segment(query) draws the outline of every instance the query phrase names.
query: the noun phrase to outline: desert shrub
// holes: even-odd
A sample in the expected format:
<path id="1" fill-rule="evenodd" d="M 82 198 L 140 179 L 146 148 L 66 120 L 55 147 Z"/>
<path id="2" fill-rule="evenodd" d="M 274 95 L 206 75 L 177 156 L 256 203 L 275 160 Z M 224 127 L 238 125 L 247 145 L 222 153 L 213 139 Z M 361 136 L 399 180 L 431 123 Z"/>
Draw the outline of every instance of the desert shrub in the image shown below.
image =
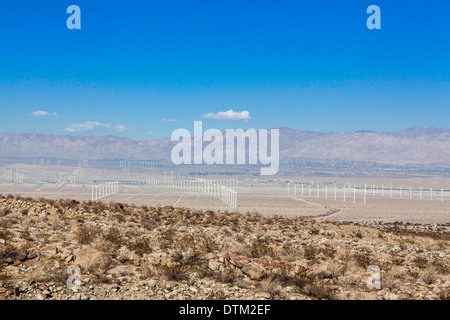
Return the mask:
<path id="1" fill-rule="evenodd" d="M 422 277 L 422 280 L 428 285 L 433 284 L 436 280 L 436 278 L 435 271 L 430 269 L 425 271 Z"/>
<path id="2" fill-rule="evenodd" d="M 319 249 L 320 253 L 321 253 L 328 257 L 333 258 L 335 258 L 334 257 L 336 253 L 336 249 L 335 249 L 330 246 L 325 246 L 327 247 L 321 248 Z"/>
<path id="3" fill-rule="evenodd" d="M 124 240 L 122 234 L 120 230 L 116 228 L 109 228 L 102 236 L 103 240 L 106 241 L 110 242 L 118 246 L 120 246 L 124 244 Z"/>
<path id="4" fill-rule="evenodd" d="M 61 216 L 62 214 L 63 216 L 64 210 L 62 207 L 58 206 L 56 208 L 56 213 Z"/>
<path id="5" fill-rule="evenodd" d="M 161 219 L 158 215 L 152 214 L 153 215 L 148 214 L 145 214 L 141 215 L 141 223 L 143 227 L 147 230 L 151 230 L 155 229 L 158 225 L 161 225 Z"/>
<path id="6" fill-rule="evenodd" d="M 356 263 L 359 266 L 365 269 L 370 265 L 374 264 L 374 262 L 372 257 L 370 254 L 362 252 L 358 252 L 354 254 L 353 254 L 352 258 Z"/>
<path id="7" fill-rule="evenodd" d="M 262 256 L 269 256 L 273 257 L 274 255 L 274 251 L 272 247 L 271 247 L 268 239 L 264 239 L 260 237 L 259 238 L 252 240 L 252 242 L 248 245 L 247 246 L 246 250 L 249 256 L 254 258 L 258 258 Z"/>
<path id="8" fill-rule="evenodd" d="M 101 272 L 96 271 L 91 273 L 91 279 L 90 283 L 95 284 L 106 284 L 111 283 L 112 279 L 108 278 L 107 275 Z"/>
<path id="9" fill-rule="evenodd" d="M 137 253 L 135 254 L 141 255 L 145 253 L 150 253 L 153 251 L 152 248 L 151 240 L 149 238 L 139 237 L 140 238 L 135 238 L 135 240 L 129 245 L 130 249 L 134 250 Z"/>
<path id="10" fill-rule="evenodd" d="M 221 270 L 217 272 L 214 273 L 213 277 L 216 281 L 227 284 L 235 284 L 237 280 L 237 278 L 234 272 L 228 269 L 224 270 Z"/>
<path id="11" fill-rule="evenodd" d="M 347 261 L 342 261 L 342 263 L 341 263 L 336 266 L 335 267 L 331 266 L 331 270 L 334 275 L 342 275 L 346 274 L 346 273 L 349 269 L 349 265 Z"/>
<path id="12" fill-rule="evenodd" d="M 187 235 L 179 237 L 173 237 L 173 241 L 172 246 L 175 250 L 175 254 L 172 258 L 179 263 L 188 266 L 194 266 L 200 264 L 200 257 L 205 253 L 201 246 L 201 241 L 197 240 L 197 242 L 192 235 Z"/>
<path id="13" fill-rule="evenodd" d="M 407 271 L 407 275 L 408 275 L 413 278 L 417 278 L 419 277 L 419 273 L 417 268 L 408 268 Z"/>
<path id="14" fill-rule="evenodd" d="M 75 235 L 77 241 L 81 244 L 91 244 L 94 240 L 100 233 L 98 228 L 91 226 L 81 226 Z"/>
<path id="15" fill-rule="evenodd" d="M 7 218 L 4 218 L 0 219 L 0 227 L 4 228 L 8 228 L 12 226 L 14 221 L 16 220 L 8 218 Z"/>
<path id="16" fill-rule="evenodd" d="M 307 275 L 305 271 L 299 271 L 301 272 L 297 272 L 294 276 L 291 277 L 289 282 L 290 282 L 301 292 L 303 292 L 304 288 L 308 285 L 312 283 L 314 281 L 314 277 L 309 275 Z"/>
<path id="17" fill-rule="evenodd" d="M 4 260 L 9 258 L 13 260 L 13 261 L 17 260 L 21 260 L 21 261 L 25 259 L 27 255 L 27 250 L 25 249 L 20 249 L 15 247 L 11 245 L 5 245 L 7 246 L 2 246 L 0 249 L 0 261 L 3 262 Z"/>
<path id="18" fill-rule="evenodd" d="M 29 228 L 25 228 L 20 234 L 21 238 L 26 240 L 29 241 L 34 241 L 34 240 L 31 235 L 28 229 Z"/>
<path id="19" fill-rule="evenodd" d="M 88 208 L 89 209 L 94 213 L 100 213 L 107 210 L 109 208 L 105 204 L 99 201 L 95 201 L 97 202 L 92 202 Z"/>
<path id="20" fill-rule="evenodd" d="M 154 271 L 154 270 L 149 263 L 145 262 L 142 266 L 141 277 L 140 277 L 142 280 L 152 278 L 156 275 Z"/>
<path id="21" fill-rule="evenodd" d="M 336 296 L 331 286 L 323 282 L 323 281 L 318 280 L 313 282 L 307 286 L 305 291 L 303 292 L 307 295 L 315 298 L 321 300 L 335 300 Z"/>
<path id="22" fill-rule="evenodd" d="M 439 299 L 442 300 L 450 300 L 450 291 L 446 290 L 441 290 L 441 292 L 439 294 Z"/>
<path id="23" fill-rule="evenodd" d="M 277 272 L 270 275 L 270 277 L 272 277 L 275 279 L 283 286 L 291 285 L 292 283 L 292 278 L 289 274 L 289 271 L 286 265 L 283 264 Z"/>
<path id="24" fill-rule="evenodd" d="M 2 239 L 6 241 L 9 241 L 11 239 L 12 235 L 12 233 L 8 230 L 4 229 L 0 229 L 0 239 Z"/>
<path id="25" fill-rule="evenodd" d="M 279 287 L 281 287 L 281 283 L 279 279 L 276 275 L 272 274 L 271 273 L 261 284 L 261 290 L 270 294 L 270 299 L 285 299 L 285 297 L 282 293 Z"/>
<path id="26" fill-rule="evenodd" d="M 160 244 L 161 248 L 163 248 L 163 249 L 172 247 L 174 241 L 175 235 L 175 231 L 172 229 L 168 229 L 163 231 L 159 234 L 158 240 Z"/>
<path id="27" fill-rule="evenodd" d="M 445 275 L 449 273 L 450 272 L 449 267 L 445 262 L 439 259 L 433 259 L 431 263 L 431 264 L 436 271 L 441 274 Z"/>
<path id="28" fill-rule="evenodd" d="M 6 216 L 12 212 L 11 209 L 7 208 L 4 208 L 0 210 L 0 217 L 4 217 Z"/>
<path id="29" fill-rule="evenodd" d="M 299 248 L 298 248 L 295 246 L 289 244 L 283 243 L 280 249 L 280 254 L 283 258 L 284 260 L 291 261 L 297 260 L 299 255 Z"/>
<path id="30" fill-rule="evenodd" d="M 412 260 L 412 261 L 417 267 L 421 269 L 425 269 L 428 265 L 428 260 L 425 258 L 421 257 L 417 257 Z"/>
<path id="31" fill-rule="evenodd" d="M 399 265 L 403 265 L 405 261 L 404 258 L 397 256 L 393 256 L 392 259 L 391 258 L 393 264 L 399 266 Z"/>
<path id="32" fill-rule="evenodd" d="M 63 207 L 74 209 L 78 206 L 79 202 L 75 200 L 71 200 L 67 201 L 61 200 L 60 203 Z"/>
<path id="33" fill-rule="evenodd" d="M 319 250 L 314 247 L 310 245 L 303 245 L 303 255 L 305 259 L 310 260 L 315 260 L 316 256 L 319 252 Z"/>
<path id="34" fill-rule="evenodd" d="M 40 232 L 36 233 L 36 238 L 41 244 L 45 244 L 49 243 L 50 234 L 47 233 L 42 231 L 43 232 Z"/>
<path id="35" fill-rule="evenodd" d="M 314 298 L 321 300 L 335 300 L 336 297 L 331 286 L 320 279 L 314 276 L 306 274 L 307 273 L 303 271 L 296 274 L 292 279 L 293 284 L 297 287 L 297 290 L 301 293 Z"/>
<path id="36" fill-rule="evenodd" d="M 51 272 L 46 273 L 45 275 L 35 279 L 32 279 L 37 283 L 54 283 L 57 285 L 65 285 L 69 276 L 66 272 L 67 270 L 63 268 L 59 268 L 57 269 L 56 269 Z"/>
<path id="37" fill-rule="evenodd" d="M 5 271 L 4 268 L 5 270 L 3 263 L 0 263 L 0 280 L 5 280 L 9 277 L 8 276 Z"/>
<path id="38" fill-rule="evenodd" d="M 213 296 L 211 297 L 207 297 L 207 300 L 226 300 L 227 298 L 227 297 L 224 291 L 219 289 L 218 291 L 214 292 L 213 291 Z"/>
<path id="39" fill-rule="evenodd" d="M 115 214 L 113 217 L 120 223 L 125 223 L 126 221 L 126 217 L 125 219 L 124 215 L 120 214 Z"/>
<path id="40" fill-rule="evenodd" d="M 198 248 L 199 252 L 204 254 L 218 250 L 219 246 L 219 245 L 216 240 L 211 237 L 213 236 L 207 235 L 203 235 L 200 240 L 200 242 Z"/>
<path id="41" fill-rule="evenodd" d="M 191 235 L 186 235 L 179 237 L 175 237 L 173 240 L 173 248 L 177 250 L 183 252 L 190 248 L 195 249 L 196 249 L 196 242 L 193 236 Z"/>
<path id="42" fill-rule="evenodd" d="M 169 265 L 164 265 L 159 268 L 159 272 L 161 275 L 165 277 L 169 280 L 177 281 L 188 280 L 187 267 L 182 265 L 177 264 L 176 264 Z"/>

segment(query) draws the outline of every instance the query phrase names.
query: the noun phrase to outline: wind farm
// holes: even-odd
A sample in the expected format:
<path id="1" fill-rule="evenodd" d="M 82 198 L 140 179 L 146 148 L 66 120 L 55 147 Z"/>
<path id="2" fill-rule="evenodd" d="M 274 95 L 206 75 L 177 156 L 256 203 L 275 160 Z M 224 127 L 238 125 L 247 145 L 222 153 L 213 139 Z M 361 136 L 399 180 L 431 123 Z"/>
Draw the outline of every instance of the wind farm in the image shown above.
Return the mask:
<path id="1" fill-rule="evenodd" d="M 358 176 L 349 177 L 341 176 L 280 176 L 268 178 L 249 175 L 238 171 L 234 174 L 223 174 L 219 168 L 216 172 L 209 170 L 208 175 L 198 174 L 208 166 L 201 167 L 179 168 L 148 160 L 63 160 L 62 163 L 70 163 L 74 166 L 61 166 L 61 160 L 41 160 L 32 164 L 9 164 L 3 167 L 4 175 L 0 185 L 0 193 L 4 195 L 19 195 L 25 197 L 57 199 L 74 199 L 78 201 L 103 201 L 154 207 L 183 207 L 200 210 L 233 211 L 241 213 L 257 213 L 264 216 L 305 217 L 322 221 L 352 222 L 373 225 L 400 222 L 407 224 L 412 228 L 449 230 L 448 219 L 448 205 L 450 201 L 450 185 L 447 178 L 429 177 L 398 177 L 394 178 Z"/>

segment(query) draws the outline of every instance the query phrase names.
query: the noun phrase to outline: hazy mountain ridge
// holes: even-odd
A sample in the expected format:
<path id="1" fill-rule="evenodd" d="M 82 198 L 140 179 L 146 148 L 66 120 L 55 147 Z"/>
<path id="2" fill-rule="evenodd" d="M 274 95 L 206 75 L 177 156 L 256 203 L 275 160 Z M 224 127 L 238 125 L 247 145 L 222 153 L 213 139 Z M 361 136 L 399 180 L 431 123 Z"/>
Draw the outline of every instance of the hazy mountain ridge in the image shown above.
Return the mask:
<path id="1" fill-rule="evenodd" d="M 413 128 L 390 133 L 369 131 L 345 132 L 321 132 L 305 131 L 280 127 L 280 159 L 308 158 L 313 159 L 336 159 L 354 161 L 370 161 L 397 164 L 450 164 L 450 129 L 428 128 Z M 138 139 L 109 135 L 88 136 L 0 132 L 0 157 L 46 157 L 72 159 L 92 158 L 109 159 L 170 159 L 170 152 L 174 143 L 167 139 Z"/>
<path id="2" fill-rule="evenodd" d="M 358 161 L 371 161 L 384 163 L 401 164 L 413 163 L 418 164 L 445 164 L 450 162 L 450 129 L 434 129 L 414 128 L 390 133 L 367 131 L 331 133 L 308 133 L 308 139 L 296 139 L 298 133 L 288 130 L 280 131 L 280 152 L 283 158 L 299 158 L 308 157 L 320 159 L 332 158 L 336 159 Z"/>
<path id="3" fill-rule="evenodd" d="M 0 132 L 0 156 L 7 157 L 47 157 L 72 159 L 91 158 L 109 159 L 120 158 L 136 158 L 143 159 L 150 158 L 154 159 L 167 158 L 168 151 L 170 153 L 171 145 L 169 140 L 150 140 L 132 139 L 119 136 L 107 135 L 88 136 L 66 135 L 14 133 L 8 132 Z"/>

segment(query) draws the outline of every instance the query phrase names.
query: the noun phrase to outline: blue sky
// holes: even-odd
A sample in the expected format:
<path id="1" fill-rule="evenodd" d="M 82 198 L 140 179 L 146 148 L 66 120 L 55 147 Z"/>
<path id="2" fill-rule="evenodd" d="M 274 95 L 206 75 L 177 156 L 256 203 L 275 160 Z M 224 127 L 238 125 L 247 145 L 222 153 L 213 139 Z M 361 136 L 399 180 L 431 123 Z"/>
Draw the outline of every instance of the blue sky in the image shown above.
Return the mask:
<path id="1" fill-rule="evenodd" d="M 209 128 L 270 128 L 284 126 L 305 130 L 324 131 L 347 131 L 366 130 L 393 131 L 414 127 L 450 127 L 450 1 L 354 0 L 264 0 L 104 1 L 66 0 L 52 1 L 16 0 L 3 3 L 0 9 L 0 108 L 3 120 L 0 124 L 0 131 L 39 132 L 66 134 L 114 134 L 139 138 L 167 138 L 175 128 L 193 129 L 193 120 L 203 120 Z M 381 30 L 370 30 L 366 28 L 367 7 L 373 3 L 381 8 Z M 81 8 L 81 30 L 67 30 L 67 7 L 73 3 Z M 237 112 L 247 111 L 249 116 L 241 120 L 225 120 L 202 117 L 231 109 Z M 48 115 L 37 116 L 33 116 L 34 111 L 46 111 Z"/>

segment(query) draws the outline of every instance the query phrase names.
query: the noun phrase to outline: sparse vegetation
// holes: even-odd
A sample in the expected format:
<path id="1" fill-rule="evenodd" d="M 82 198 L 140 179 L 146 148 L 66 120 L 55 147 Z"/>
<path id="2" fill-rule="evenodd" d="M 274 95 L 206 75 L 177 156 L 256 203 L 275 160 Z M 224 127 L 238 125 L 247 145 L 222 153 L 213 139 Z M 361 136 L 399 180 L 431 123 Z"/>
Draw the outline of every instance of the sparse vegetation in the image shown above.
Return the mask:
<path id="1" fill-rule="evenodd" d="M 425 269 L 428 265 L 428 260 L 424 258 L 419 256 L 419 257 L 414 258 L 414 260 L 413 261 L 416 266 L 421 269 Z"/>
<path id="2" fill-rule="evenodd" d="M 6 290 L 16 297 L 26 297 L 20 288 L 34 282 L 38 286 L 43 283 L 54 288 L 67 280 L 67 266 L 80 263 L 78 250 L 87 248 L 94 251 L 82 267 L 83 279 L 90 280 L 85 287 L 123 286 L 127 283 L 146 287 L 145 294 L 159 292 L 157 298 L 176 298 L 191 297 L 231 299 L 235 298 L 296 299 L 359 299 L 362 291 L 376 298 L 448 299 L 445 285 L 449 280 L 449 240 L 442 232 L 439 237 L 423 232 L 410 232 L 411 224 L 398 222 L 388 226 L 381 224 L 376 229 L 356 223 L 317 223 L 301 218 L 264 217 L 253 213 L 243 215 L 233 212 L 200 211 L 169 207 L 130 206 L 118 203 L 85 202 L 41 199 L 43 202 L 15 197 L 0 203 L 0 282 L 14 282 L 21 277 L 25 283 Z M 384 296 L 366 292 L 367 268 L 371 264 L 381 268 L 383 288 L 389 292 Z M 123 290 L 117 289 L 113 296 L 122 298 Z M 59 295 L 54 292 L 47 296 L 54 298 Z M 22 269 L 28 272 L 20 274 Z"/>
<path id="3" fill-rule="evenodd" d="M 94 240 L 100 233 L 98 228 L 91 226 L 83 226 L 79 228 L 79 229 L 76 233 L 76 238 L 80 244 L 89 244 L 93 242 Z"/>
<path id="4" fill-rule="evenodd" d="M 168 280 L 177 281 L 188 280 L 187 267 L 182 265 L 177 264 L 173 264 L 171 265 L 164 265 L 159 268 L 159 274 L 167 278 Z"/>
<path id="5" fill-rule="evenodd" d="M 258 238 L 252 241 L 247 247 L 247 252 L 250 257 L 254 257 L 254 258 L 258 257 L 267 256 L 273 257 L 274 255 L 274 251 L 270 244 L 270 242 L 268 239 Z"/>
<path id="6" fill-rule="evenodd" d="M 123 245 L 125 241 L 120 230 L 114 227 L 113 228 L 109 228 L 106 232 L 103 233 L 103 240 L 119 246 Z"/>

